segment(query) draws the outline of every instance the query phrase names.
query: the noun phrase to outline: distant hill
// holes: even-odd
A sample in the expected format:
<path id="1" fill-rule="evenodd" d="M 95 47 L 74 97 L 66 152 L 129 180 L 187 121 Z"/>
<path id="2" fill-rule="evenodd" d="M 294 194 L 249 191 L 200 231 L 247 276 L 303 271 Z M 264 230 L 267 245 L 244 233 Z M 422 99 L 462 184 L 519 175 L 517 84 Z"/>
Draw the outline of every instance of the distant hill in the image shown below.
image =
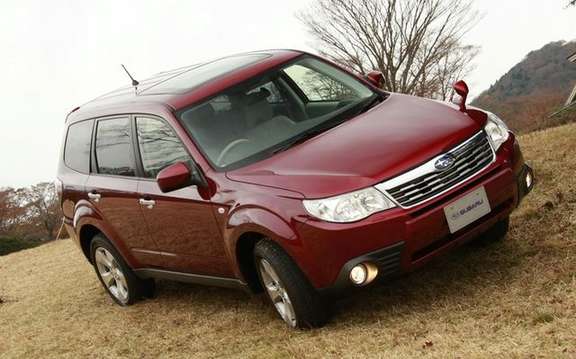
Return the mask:
<path id="1" fill-rule="evenodd" d="M 548 118 L 549 114 L 560 108 L 563 104 L 576 83 L 576 64 L 568 62 L 567 58 L 576 51 L 576 41 L 570 42 L 559 41 L 550 43 L 538 50 L 530 52 L 522 61 L 513 67 L 493 85 L 474 100 L 472 104 L 499 114 L 516 132 L 527 132 L 552 126 L 572 120 L 576 122 L 576 114 L 572 114 L 558 118 L 552 119 Z"/>

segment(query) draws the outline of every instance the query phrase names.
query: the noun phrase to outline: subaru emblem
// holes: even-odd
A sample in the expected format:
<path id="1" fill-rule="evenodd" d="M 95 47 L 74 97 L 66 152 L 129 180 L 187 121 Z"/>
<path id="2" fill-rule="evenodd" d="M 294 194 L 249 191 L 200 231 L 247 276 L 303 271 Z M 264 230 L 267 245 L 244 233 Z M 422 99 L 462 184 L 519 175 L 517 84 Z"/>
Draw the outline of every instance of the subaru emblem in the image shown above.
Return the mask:
<path id="1" fill-rule="evenodd" d="M 447 154 L 437 159 L 434 165 L 437 170 L 442 170 L 440 171 L 446 170 L 452 167 L 456 160 L 454 156 L 450 154 Z"/>

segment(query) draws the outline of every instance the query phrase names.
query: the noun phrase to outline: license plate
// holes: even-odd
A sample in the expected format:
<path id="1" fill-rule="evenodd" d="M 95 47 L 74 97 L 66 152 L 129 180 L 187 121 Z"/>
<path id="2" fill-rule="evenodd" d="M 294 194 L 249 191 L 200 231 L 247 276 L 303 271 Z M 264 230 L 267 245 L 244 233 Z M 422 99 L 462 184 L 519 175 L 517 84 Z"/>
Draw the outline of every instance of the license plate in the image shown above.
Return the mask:
<path id="1" fill-rule="evenodd" d="M 490 205 L 484 187 L 480 187 L 467 195 L 453 202 L 444 208 L 445 215 L 449 226 L 450 232 L 453 233 L 461 229 L 487 214 L 491 211 Z"/>

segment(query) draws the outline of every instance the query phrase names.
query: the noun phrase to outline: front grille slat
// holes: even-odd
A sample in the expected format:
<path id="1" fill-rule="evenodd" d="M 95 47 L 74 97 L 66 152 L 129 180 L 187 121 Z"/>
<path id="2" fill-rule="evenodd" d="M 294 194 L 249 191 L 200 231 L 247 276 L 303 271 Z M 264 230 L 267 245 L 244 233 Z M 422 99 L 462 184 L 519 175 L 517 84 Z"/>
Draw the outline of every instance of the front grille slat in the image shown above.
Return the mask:
<path id="1" fill-rule="evenodd" d="M 489 163 L 489 159 L 483 159 L 481 162 L 477 163 L 472 167 L 470 167 L 462 171 L 455 173 L 448 178 L 440 184 L 433 187 L 429 186 L 415 194 L 417 196 L 422 196 L 427 193 L 432 192 L 437 193 L 437 190 L 441 190 L 450 185 L 456 183 L 465 178 L 467 178 L 467 175 L 474 173 L 485 165 Z M 401 201 L 406 198 L 415 197 L 407 194 L 402 196 L 398 196 L 397 200 Z M 411 199 L 414 200 L 414 198 Z"/>
<path id="2" fill-rule="evenodd" d="M 456 171 L 461 167 L 466 165 L 466 161 L 474 157 L 487 157 L 491 156 L 492 150 L 488 143 L 479 146 L 471 152 L 467 153 L 463 156 L 457 158 L 457 160 L 451 169 L 441 172 L 433 172 L 422 176 L 414 180 L 405 183 L 400 186 L 393 188 L 388 190 L 389 193 L 394 195 L 399 194 L 408 190 L 412 187 L 417 187 L 423 185 L 428 181 L 432 181 L 438 178 L 443 178 Z"/>
<path id="3" fill-rule="evenodd" d="M 424 187 L 434 186 L 436 183 L 441 182 L 455 173 L 462 172 L 464 168 L 470 167 L 468 162 L 466 162 L 464 158 L 454 165 L 454 167 L 447 171 L 441 172 L 433 177 L 431 177 L 420 182 L 406 187 L 400 186 L 396 188 L 388 191 L 395 196 L 402 196 L 409 195 L 414 192 L 418 191 Z M 479 153 L 475 153 L 478 157 L 482 158 L 490 156 L 491 149 L 489 147 L 488 149 L 484 149 Z M 471 155 L 466 158 L 467 159 L 471 159 Z"/>
<path id="4" fill-rule="evenodd" d="M 448 183 L 441 189 L 436 190 L 436 191 L 428 193 L 427 199 L 428 198 L 430 198 L 441 193 L 445 191 L 445 188 L 449 188 L 463 180 L 467 178 L 465 177 L 459 177 Z M 423 198 L 419 198 L 417 199 L 413 199 L 407 203 L 407 206 L 412 206 L 419 203 L 422 199 Z M 490 163 L 488 162 L 487 161 L 486 165 Z"/>
<path id="5" fill-rule="evenodd" d="M 451 168 L 443 171 L 432 168 L 430 171 L 430 163 L 425 164 L 418 168 L 411 170 L 417 175 L 398 185 L 387 188 L 385 182 L 381 185 L 386 192 L 398 203 L 403 207 L 411 207 L 434 197 L 450 189 L 481 171 L 494 161 L 495 155 L 487 136 L 483 130 L 462 144 L 444 154 L 445 155 L 449 154 L 454 157 L 455 161 Z M 422 168 L 427 168 L 427 171 L 423 171 Z"/>

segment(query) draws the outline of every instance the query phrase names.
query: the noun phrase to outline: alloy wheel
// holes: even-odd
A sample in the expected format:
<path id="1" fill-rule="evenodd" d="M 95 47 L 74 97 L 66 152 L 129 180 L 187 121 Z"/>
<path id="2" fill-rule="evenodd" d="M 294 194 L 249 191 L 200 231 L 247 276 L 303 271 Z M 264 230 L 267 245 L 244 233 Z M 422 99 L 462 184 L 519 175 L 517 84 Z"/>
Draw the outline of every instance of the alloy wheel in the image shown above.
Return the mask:
<path id="1" fill-rule="evenodd" d="M 102 247 L 98 247 L 95 252 L 95 260 L 98 272 L 104 284 L 111 294 L 118 300 L 123 303 L 128 302 L 129 294 L 126 277 L 114 256 L 106 249 Z"/>
<path id="2" fill-rule="evenodd" d="M 285 288 L 274 269 L 266 259 L 260 259 L 259 264 L 259 269 L 264 287 L 265 287 L 268 294 L 277 311 L 285 322 L 292 328 L 296 327 L 297 321 L 295 311 L 289 296 Z"/>

